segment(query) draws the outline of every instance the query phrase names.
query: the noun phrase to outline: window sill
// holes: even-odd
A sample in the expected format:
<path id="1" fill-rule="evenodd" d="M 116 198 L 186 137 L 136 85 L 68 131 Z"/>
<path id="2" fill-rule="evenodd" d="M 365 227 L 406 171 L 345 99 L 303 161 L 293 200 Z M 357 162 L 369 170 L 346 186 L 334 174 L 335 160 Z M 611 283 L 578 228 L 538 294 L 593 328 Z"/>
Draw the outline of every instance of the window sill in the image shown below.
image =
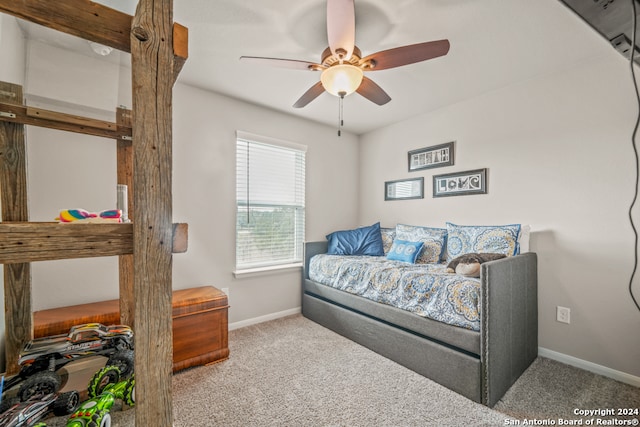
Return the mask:
<path id="1" fill-rule="evenodd" d="M 253 268 L 252 269 L 234 270 L 233 273 L 235 278 L 246 278 L 271 274 L 276 274 L 285 272 L 291 270 L 298 269 L 302 269 L 302 263 L 296 263 L 292 264 L 288 264 L 273 266 Z"/>

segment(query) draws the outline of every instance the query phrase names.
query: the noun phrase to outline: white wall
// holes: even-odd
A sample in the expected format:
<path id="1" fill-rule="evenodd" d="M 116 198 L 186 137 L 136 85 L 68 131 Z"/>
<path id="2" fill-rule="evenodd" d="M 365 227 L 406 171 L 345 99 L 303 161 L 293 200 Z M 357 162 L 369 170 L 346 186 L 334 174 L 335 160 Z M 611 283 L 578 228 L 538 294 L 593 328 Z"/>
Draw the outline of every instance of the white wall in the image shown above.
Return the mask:
<path id="1" fill-rule="evenodd" d="M 21 85 L 24 83 L 25 65 L 26 47 L 24 35 L 18 25 L 16 19 L 8 15 L 0 13 L 0 80 L 7 82 Z"/>
<path id="2" fill-rule="evenodd" d="M 306 212 L 306 240 L 324 239 L 324 235 L 336 228 L 352 226 L 357 218 L 357 165 L 358 146 L 356 136 L 347 134 L 338 139 L 334 128 L 312 123 L 266 109 L 183 85 L 178 85 L 174 93 L 174 209 L 173 213 L 174 221 L 189 223 L 189 249 L 187 253 L 174 255 L 174 285 L 176 289 L 209 284 L 230 289 L 230 322 L 237 322 L 295 308 L 300 306 L 300 270 L 247 278 L 235 279 L 232 274 L 235 261 L 235 131 L 239 130 L 282 139 L 307 145 Z M 345 172 L 336 175 L 336 170 Z"/>
<path id="3" fill-rule="evenodd" d="M 29 126 L 26 128 L 29 210 L 31 221 L 53 221 L 61 209 L 80 208 L 95 212 L 116 207 L 116 149 L 115 140 Z M 27 63 L 25 81 L 25 91 L 28 104 L 63 112 L 110 120 L 114 120 L 118 97 L 120 67 L 94 55 L 76 53 L 32 39 L 27 41 Z M 34 310 L 118 298 L 118 268 L 117 257 L 106 257 L 39 262 L 32 263 L 32 290 Z"/>
<path id="4" fill-rule="evenodd" d="M 233 277 L 235 258 L 235 131 L 239 130 L 287 140 L 307 145 L 307 239 L 322 239 L 330 230 L 351 226 L 357 220 L 357 137 L 347 133 L 338 139 L 334 129 L 178 83 L 174 89 L 173 180 L 173 221 L 189 223 L 189 248 L 187 253 L 175 255 L 173 259 L 173 289 L 207 285 L 230 289 L 230 322 L 238 322 L 298 308 L 300 304 L 300 269 L 239 279 Z M 116 153 L 114 140 L 28 127 L 28 177 L 31 220 L 51 222 L 61 208 L 82 208 L 92 211 L 114 208 L 116 201 Z M 112 112 L 119 105 L 131 106 L 130 69 L 106 65 L 93 81 L 82 81 L 64 68 L 82 69 L 86 76 L 101 62 L 70 52 L 64 52 L 64 61 L 53 61 L 57 56 L 29 55 L 28 88 L 33 96 L 64 100 L 67 108 L 75 106 L 97 111 L 107 109 L 106 104 L 93 102 L 106 88 L 112 88 L 115 81 L 119 99 L 113 101 Z M 118 298 L 117 257 L 32 263 L 34 310 Z M 36 42 L 30 48 L 31 53 L 41 52 L 42 46 Z M 338 176 L 334 170 L 345 171 Z"/>
<path id="5" fill-rule="evenodd" d="M 635 189 L 631 135 L 637 111 L 628 64 L 612 48 L 611 53 L 568 70 L 500 90 L 364 135 L 360 143 L 360 223 L 381 220 L 386 227 L 401 223 L 444 227 L 446 221 L 469 225 L 519 223 L 532 224 L 531 249 L 539 254 L 539 346 L 636 376 L 640 376 L 640 312 L 636 311 L 627 291 L 633 256 L 633 235 L 626 215 Z M 488 194 L 432 199 L 432 175 L 487 167 L 489 169 Z M 407 151 L 456 140 L 455 166 L 407 173 Z M 383 201 L 384 181 L 419 176 L 425 177 L 425 199 L 410 201 Z M 555 321 L 557 304 L 571 309 L 571 324 L 562 324 Z M 640 286 L 636 285 L 636 295 L 640 294 Z"/>
<path id="6" fill-rule="evenodd" d="M 25 93 L 36 99 L 45 98 L 53 104 L 57 111 L 68 112 L 58 108 L 59 104 L 68 104 L 66 108 L 73 107 L 69 112 L 91 117 L 85 110 L 90 109 L 92 113 L 96 110 L 110 112 L 111 120 L 115 118 L 114 110 L 118 103 L 119 72 L 120 68 L 118 63 L 114 63 L 115 57 L 125 53 L 114 51 L 110 57 L 102 57 L 94 54 L 88 47 L 84 55 L 37 40 L 31 39 L 28 42 Z M 29 105 L 35 105 L 29 99 Z"/>

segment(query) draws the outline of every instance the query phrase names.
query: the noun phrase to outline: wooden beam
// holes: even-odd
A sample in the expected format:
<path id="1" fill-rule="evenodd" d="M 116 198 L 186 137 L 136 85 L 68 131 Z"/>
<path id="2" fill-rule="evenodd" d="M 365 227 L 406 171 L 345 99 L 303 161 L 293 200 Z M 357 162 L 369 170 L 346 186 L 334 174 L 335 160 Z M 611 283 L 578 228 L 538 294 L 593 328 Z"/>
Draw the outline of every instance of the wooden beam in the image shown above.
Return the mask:
<path id="1" fill-rule="evenodd" d="M 111 47 L 126 52 L 131 52 L 130 35 L 132 16 L 122 12 L 88 0 L 67 0 L 61 1 L 39 0 L 22 1 L 10 0 L 0 0 L 0 11 L 37 24 Z M 174 33 L 178 33 L 175 39 L 174 54 L 179 65 L 177 76 L 187 57 L 187 28 L 179 24 L 174 24 Z"/>
<path id="2" fill-rule="evenodd" d="M 174 63 L 172 22 L 173 0 L 140 0 L 132 25 L 131 49 L 134 125 L 133 129 L 135 205 L 136 209 L 134 227 L 134 265 L 135 269 L 134 288 L 134 302 L 136 345 L 135 357 L 136 373 L 136 403 L 135 424 L 141 426 L 169 426 L 173 424 L 172 391 L 172 258 L 170 241 L 172 232 L 172 95 L 174 80 Z"/>
<path id="3" fill-rule="evenodd" d="M 0 225 L 0 264 L 13 264 L 26 262 L 93 257 L 127 255 L 133 253 L 133 223 L 123 224 L 118 223 L 110 224 L 63 224 L 52 222 L 15 222 L 3 221 Z M 169 248 L 176 248 L 176 254 L 186 251 L 187 234 L 188 230 L 187 224 L 180 223 L 170 225 L 171 235 Z"/>
<path id="4" fill-rule="evenodd" d="M 4 102 L 0 102 L 0 121 L 19 124 L 30 125 L 78 133 L 114 139 L 131 137 L 132 132 L 131 127 L 119 126 L 115 123 L 47 110 Z"/>
<path id="5" fill-rule="evenodd" d="M 88 40 L 109 46 L 130 53 L 130 33 L 132 19 L 130 15 L 87 0 L 67 0 L 61 1 L 39 0 L 22 1 L 10 0 L 0 0 L 0 12 L 4 12 L 25 20 L 29 21 Z"/>
<path id="6" fill-rule="evenodd" d="M 188 57 L 188 29 L 180 24 L 174 22 L 173 29 L 173 40 L 174 62 L 174 78 L 173 76 L 174 84 L 177 79 L 179 74 L 183 67 Z"/>
<path id="7" fill-rule="evenodd" d="M 14 123 L 0 123 L 2 132 L 0 135 L 2 147 L 0 154 L 2 162 L 2 179 L 0 183 L 2 187 L 2 194 L 0 199 L 2 210 L 2 221 L 28 221 L 26 157 L 24 126 Z M 11 83 L 0 82 L 0 111 L 1 113 L 4 99 L 9 99 L 14 102 L 22 102 L 22 87 Z M 10 94 L 16 95 L 11 98 Z"/>
<path id="8" fill-rule="evenodd" d="M 128 325 L 134 328 L 134 308 L 133 304 L 134 294 L 134 271 L 133 254 L 121 255 L 119 258 L 119 297 L 120 319 L 121 324 Z M 118 139 L 117 144 L 117 183 L 122 184 L 127 186 L 127 206 L 128 218 L 133 220 L 134 216 L 133 191 L 133 149 L 131 140 Z M 132 111 L 122 108 L 118 108 L 116 112 L 116 122 L 119 128 L 124 127 L 131 128 L 132 120 Z"/>
<path id="9" fill-rule="evenodd" d="M 6 375 L 16 375 L 21 370 L 18 362 L 19 356 L 25 344 L 33 338 L 33 317 L 31 275 L 30 263 L 23 262 L 4 266 L 5 332 L 5 353 Z"/>
<path id="10" fill-rule="evenodd" d="M 187 252 L 188 246 L 188 223 L 173 223 L 172 226 L 172 237 L 173 235 L 172 244 L 172 253 L 183 253 Z"/>
<path id="11" fill-rule="evenodd" d="M 15 374 L 19 371 L 18 356 L 25 343 L 32 338 L 32 316 L 31 275 L 30 264 L 21 258 L 18 263 L 4 266 L 5 332 L 6 343 L 5 347 L 6 365 L 6 372 L 10 375 Z M 0 206 L 2 210 L 1 221 L 28 221 L 26 150 L 24 126 L 20 124 L 0 122 Z M 23 103 L 22 87 L 14 84 L 0 82 L 0 100 L 18 104 Z"/>

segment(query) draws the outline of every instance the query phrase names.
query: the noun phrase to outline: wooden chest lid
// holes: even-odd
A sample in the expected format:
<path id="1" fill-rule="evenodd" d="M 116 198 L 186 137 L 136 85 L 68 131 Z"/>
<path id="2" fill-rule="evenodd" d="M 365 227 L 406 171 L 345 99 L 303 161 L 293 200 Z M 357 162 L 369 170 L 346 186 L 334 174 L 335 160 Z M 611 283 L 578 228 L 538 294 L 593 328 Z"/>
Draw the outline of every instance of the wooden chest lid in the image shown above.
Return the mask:
<path id="1" fill-rule="evenodd" d="M 201 311 L 210 310 L 216 308 L 224 308 L 228 307 L 228 300 L 226 294 L 213 286 L 204 286 L 202 287 L 192 288 L 181 290 L 177 290 L 173 292 L 173 316 L 177 316 Z"/>

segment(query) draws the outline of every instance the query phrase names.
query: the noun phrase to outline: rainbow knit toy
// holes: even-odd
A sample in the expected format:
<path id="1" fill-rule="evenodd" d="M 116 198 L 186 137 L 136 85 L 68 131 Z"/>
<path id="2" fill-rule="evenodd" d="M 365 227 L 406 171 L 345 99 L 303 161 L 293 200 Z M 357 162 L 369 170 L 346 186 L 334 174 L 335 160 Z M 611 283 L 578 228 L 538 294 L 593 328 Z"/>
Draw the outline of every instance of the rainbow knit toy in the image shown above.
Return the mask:
<path id="1" fill-rule="evenodd" d="M 67 209 L 60 211 L 59 216 L 55 219 L 62 223 L 89 223 L 112 222 L 122 222 L 122 211 L 117 209 L 107 210 L 97 213 L 92 213 L 82 209 Z"/>

